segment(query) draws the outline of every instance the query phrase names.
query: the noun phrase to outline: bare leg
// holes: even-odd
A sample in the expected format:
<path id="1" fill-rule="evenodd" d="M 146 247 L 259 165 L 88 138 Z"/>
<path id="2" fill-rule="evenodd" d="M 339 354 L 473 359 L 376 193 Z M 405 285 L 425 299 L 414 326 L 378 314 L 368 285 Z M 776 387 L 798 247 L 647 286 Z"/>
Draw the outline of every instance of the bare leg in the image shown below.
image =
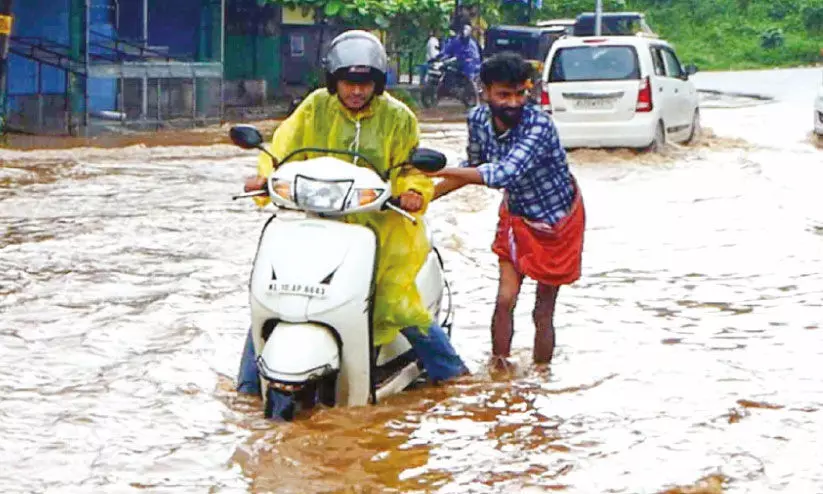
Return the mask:
<path id="1" fill-rule="evenodd" d="M 523 278 L 515 269 L 512 263 L 505 261 L 500 261 L 500 272 L 498 293 L 491 327 L 492 337 L 492 352 L 494 358 L 508 357 L 510 353 L 513 334 L 513 315 Z"/>
<path id="2" fill-rule="evenodd" d="M 555 331 L 553 323 L 553 318 L 557 297 L 559 290 L 559 286 L 546 285 L 538 283 L 536 294 L 535 308 L 533 314 L 533 319 L 535 326 L 535 334 L 533 356 L 535 363 L 550 363 L 552 359 L 555 346 Z"/>

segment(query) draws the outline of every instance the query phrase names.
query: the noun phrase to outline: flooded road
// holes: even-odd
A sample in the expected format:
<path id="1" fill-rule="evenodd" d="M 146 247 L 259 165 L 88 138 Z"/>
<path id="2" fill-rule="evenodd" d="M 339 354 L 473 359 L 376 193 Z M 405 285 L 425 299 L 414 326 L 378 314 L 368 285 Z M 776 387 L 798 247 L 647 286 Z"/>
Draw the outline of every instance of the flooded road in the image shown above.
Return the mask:
<path id="1" fill-rule="evenodd" d="M 823 152 L 813 146 L 798 118 L 808 122 L 815 87 L 807 88 L 803 70 L 768 105 L 704 105 L 705 138 L 694 147 L 671 147 L 661 156 L 624 151 L 575 151 L 570 158 L 586 199 L 588 221 L 583 279 L 559 292 L 557 353 L 550 372 L 529 366 L 534 284 L 527 284 L 516 313 L 515 357 L 521 363 L 512 380 L 488 375 L 489 323 L 495 294 L 496 264 L 490 248 L 500 195 L 484 189 L 463 190 L 434 205 L 429 215 L 455 290 L 457 309 L 454 343 L 476 375 L 452 386 L 414 390 L 373 408 L 323 410 L 290 425 L 263 421 L 259 400 L 234 394 L 233 378 L 248 321 L 246 283 L 259 231 L 268 216 L 249 203 L 230 201 L 242 177 L 254 172 L 255 156 L 227 146 L 169 147 L 26 152 L 0 151 L 0 453 L 2 492 L 334 492 L 805 493 L 823 492 L 823 468 L 815 456 L 823 444 L 823 386 L 819 372 L 823 349 L 823 202 L 818 191 L 823 179 Z M 424 145 L 443 149 L 455 160 L 465 145 L 464 125 L 426 126 Z M 805 108 L 795 93 L 811 94 Z"/>

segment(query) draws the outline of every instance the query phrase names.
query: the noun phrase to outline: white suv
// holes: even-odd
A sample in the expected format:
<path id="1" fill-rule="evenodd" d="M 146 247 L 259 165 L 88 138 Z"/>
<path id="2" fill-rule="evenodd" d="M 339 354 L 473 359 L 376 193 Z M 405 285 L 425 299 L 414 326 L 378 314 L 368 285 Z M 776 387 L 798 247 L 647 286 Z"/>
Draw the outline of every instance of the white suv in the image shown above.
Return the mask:
<path id="1" fill-rule="evenodd" d="M 620 36 L 616 37 L 573 37 L 560 39 L 554 43 L 547 57 L 542 78 L 543 86 L 540 105 L 552 114 L 563 145 L 568 148 L 583 147 L 631 147 L 658 150 L 669 140 L 677 142 L 689 142 L 699 133 L 700 119 L 697 90 L 688 77 L 698 70 L 694 66 L 684 69 L 670 44 L 660 40 L 639 36 Z"/>

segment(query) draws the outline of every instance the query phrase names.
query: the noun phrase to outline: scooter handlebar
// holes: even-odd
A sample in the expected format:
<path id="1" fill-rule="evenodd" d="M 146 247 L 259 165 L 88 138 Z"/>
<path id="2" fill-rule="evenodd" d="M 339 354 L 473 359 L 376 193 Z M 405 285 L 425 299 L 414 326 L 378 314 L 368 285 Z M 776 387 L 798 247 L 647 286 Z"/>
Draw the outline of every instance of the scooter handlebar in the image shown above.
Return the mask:
<path id="1" fill-rule="evenodd" d="M 397 213 L 404 217 L 410 221 L 414 224 L 417 224 L 417 219 L 412 215 L 400 207 L 400 198 L 390 198 L 384 205 L 385 209 L 388 209 Z"/>
<path id="2" fill-rule="evenodd" d="M 237 199 L 253 197 L 262 196 L 268 196 L 268 191 L 263 189 L 260 190 L 252 191 L 237 195 L 232 196 L 232 200 L 237 200 Z"/>
<path id="3" fill-rule="evenodd" d="M 417 219 L 412 215 L 400 207 L 400 198 L 391 198 L 385 202 L 383 208 L 389 210 L 394 211 L 410 221 L 414 224 L 417 224 Z M 268 191 L 264 189 L 252 191 L 232 196 L 232 200 L 261 196 L 269 196 Z"/>

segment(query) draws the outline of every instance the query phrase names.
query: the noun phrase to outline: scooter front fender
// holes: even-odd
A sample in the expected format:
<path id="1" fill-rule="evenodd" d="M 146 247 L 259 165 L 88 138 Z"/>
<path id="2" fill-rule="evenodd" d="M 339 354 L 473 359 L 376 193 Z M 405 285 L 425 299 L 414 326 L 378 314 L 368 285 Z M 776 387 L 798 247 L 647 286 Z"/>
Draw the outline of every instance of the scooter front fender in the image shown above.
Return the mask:
<path id="1" fill-rule="evenodd" d="M 336 335 L 332 329 L 322 325 L 313 323 L 293 323 L 279 322 L 266 341 L 258 360 L 258 367 L 262 377 L 276 382 L 297 384 L 319 379 L 325 376 L 336 373 L 340 370 L 340 347 Z"/>

